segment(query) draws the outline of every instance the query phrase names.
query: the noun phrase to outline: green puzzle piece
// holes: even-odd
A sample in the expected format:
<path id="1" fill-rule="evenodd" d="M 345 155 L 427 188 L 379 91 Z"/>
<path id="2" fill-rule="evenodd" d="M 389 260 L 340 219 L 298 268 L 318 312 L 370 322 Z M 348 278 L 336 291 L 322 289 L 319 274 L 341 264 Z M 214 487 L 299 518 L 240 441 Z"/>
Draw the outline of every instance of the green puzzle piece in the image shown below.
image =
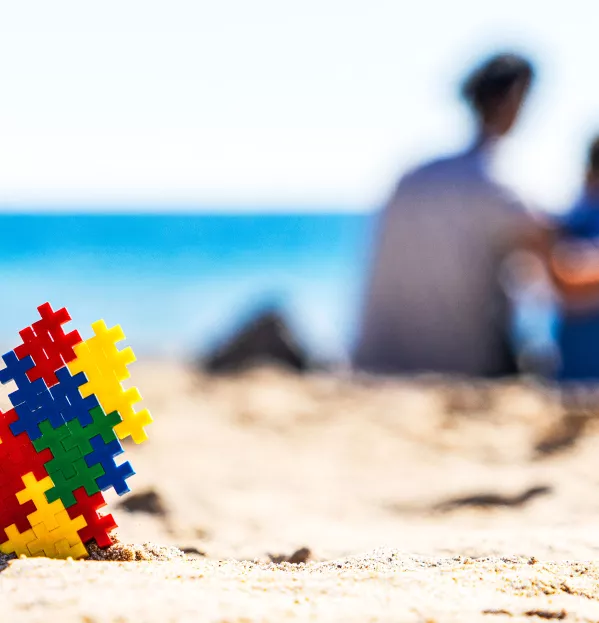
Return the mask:
<path id="1" fill-rule="evenodd" d="M 104 474 L 104 470 L 99 463 L 89 467 L 85 461 L 85 456 L 93 452 L 90 440 L 99 435 L 106 444 L 118 439 L 113 428 L 123 420 L 116 411 L 106 415 L 100 405 L 91 410 L 92 423 L 84 427 L 76 419 L 54 429 L 48 420 L 40 424 L 41 437 L 32 443 L 38 452 L 49 448 L 54 457 L 44 465 L 55 486 L 46 492 L 46 497 L 49 503 L 60 499 L 66 508 L 76 504 L 73 492 L 82 486 L 90 496 L 100 491 L 95 480 Z"/>
<path id="2" fill-rule="evenodd" d="M 88 467 L 83 457 L 73 461 L 73 465 L 76 475 L 72 478 L 66 479 L 60 470 L 51 476 L 55 486 L 46 492 L 46 498 L 50 504 L 60 498 L 66 509 L 74 505 L 77 501 L 73 493 L 77 488 L 84 487 L 87 494 L 91 496 L 100 491 L 100 490 L 95 480 L 106 473 L 99 464 Z"/>
<path id="3" fill-rule="evenodd" d="M 66 424 L 54 430 L 49 421 L 43 421 L 39 426 L 43 436 L 32 442 L 38 453 L 45 449 L 49 449 L 54 457 L 44 465 L 49 475 L 53 476 L 59 471 L 63 473 L 64 478 L 69 479 L 75 477 L 76 473 L 73 463 L 76 459 L 81 457 L 81 453 L 78 447 L 74 447 L 70 450 L 66 450 L 63 442 L 72 434 Z"/>
<path id="4" fill-rule="evenodd" d="M 112 429 L 123 420 L 116 411 L 106 415 L 100 405 L 90 410 L 90 414 L 92 418 L 92 423 L 83 428 L 78 420 L 73 420 L 67 424 L 70 434 L 61 441 L 66 450 L 71 450 L 75 447 L 79 449 L 81 457 L 92 453 L 93 449 L 89 441 L 97 435 L 101 435 L 105 445 L 118 438 Z"/>

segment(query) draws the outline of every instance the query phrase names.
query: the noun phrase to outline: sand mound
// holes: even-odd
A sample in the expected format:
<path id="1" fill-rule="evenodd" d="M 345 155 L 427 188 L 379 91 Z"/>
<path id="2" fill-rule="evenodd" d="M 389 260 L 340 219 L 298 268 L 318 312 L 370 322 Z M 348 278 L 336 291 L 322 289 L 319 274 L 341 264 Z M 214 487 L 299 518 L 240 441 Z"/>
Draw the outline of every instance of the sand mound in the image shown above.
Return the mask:
<path id="1" fill-rule="evenodd" d="M 28 559 L 12 560 L 0 578 L 0 598 L 3 604 L 3 620 L 31 623 L 38 621 L 59 621 L 63 623 L 106 621 L 160 623 L 170 621 L 183 623 L 226 622 L 342 621 L 346 623 L 407 622 L 524 621 L 548 619 L 575 621 L 599 621 L 599 564 L 587 562 L 545 562 L 519 557 L 493 557 L 478 559 L 462 557 L 420 557 L 384 548 L 370 553 L 331 561 L 299 564 L 208 559 L 157 561 L 98 563 Z M 147 550 L 155 557 L 152 546 L 131 547 L 131 551 Z"/>
<path id="2" fill-rule="evenodd" d="M 128 448 L 139 470 L 133 496 L 109 499 L 123 541 L 104 551 L 93 550 L 90 562 L 53 561 L 44 559 L 0 560 L 0 594 L 3 621 L 79 623 L 193 623 L 314 621 L 438 623 L 480 621 L 599 621 L 599 564 L 591 561 L 599 560 L 599 412 L 583 405 L 565 406 L 551 388 L 526 383 L 461 383 L 439 378 L 400 380 L 288 374 L 273 370 L 253 370 L 234 378 L 201 376 L 171 365 L 151 363 L 140 366 L 138 382 L 157 417 L 151 443 Z"/>

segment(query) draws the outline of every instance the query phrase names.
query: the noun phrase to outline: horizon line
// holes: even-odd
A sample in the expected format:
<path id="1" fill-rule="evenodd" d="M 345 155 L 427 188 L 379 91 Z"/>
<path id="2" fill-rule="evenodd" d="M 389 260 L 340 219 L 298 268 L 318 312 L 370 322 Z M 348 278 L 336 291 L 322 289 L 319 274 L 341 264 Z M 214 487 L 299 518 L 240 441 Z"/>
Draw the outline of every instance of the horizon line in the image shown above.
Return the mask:
<path id="1" fill-rule="evenodd" d="M 253 214 L 276 215 L 310 214 L 315 215 L 346 214 L 371 214 L 379 208 L 373 205 L 348 205 L 317 203 L 300 204 L 295 202 L 281 203 L 237 202 L 224 203 L 212 202 L 201 203 L 173 202 L 164 201 L 158 202 L 108 202 L 104 203 L 97 202 L 57 203 L 38 202 L 27 204 L 4 204 L 0 201 L 0 216 L 17 215 L 30 215 L 34 216 L 51 215 L 57 216 L 68 215 L 172 215 L 223 215 L 240 216 Z"/>

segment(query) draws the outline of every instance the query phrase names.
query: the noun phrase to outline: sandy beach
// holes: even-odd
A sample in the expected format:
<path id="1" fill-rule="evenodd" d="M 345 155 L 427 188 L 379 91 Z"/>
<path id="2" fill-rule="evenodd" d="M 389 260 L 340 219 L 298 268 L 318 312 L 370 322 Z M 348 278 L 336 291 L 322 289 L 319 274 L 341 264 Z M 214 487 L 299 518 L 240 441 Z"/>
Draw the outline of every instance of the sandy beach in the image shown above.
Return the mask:
<path id="1" fill-rule="evenodd" d="M 471 384 L 440 379 L 393 380 L 345 377 L 326 374 L 299 376 L 271 369 L 257 369 L 238 376 L 213 378 L 163 361 L 137 363 L 132 374 L 155 418 L 149 443 L 126 448 L 138 473 L 131 481 L 133 492 L 125 498 L 110 497 L 110 508 L 120 526 L 121 549 L 112 557 L 135 560 L 68 562 L 33 559 L 8 561 L 0 577 L 3 621 L 163 622 L 169 621 L 531 621 L 538 620 L 599 621 L 599 453 L 599 426 L 590 411 L 564 411 L 555 391 L 531 383 Z M 290 563 L 282 560 L 305 547 Z"/>

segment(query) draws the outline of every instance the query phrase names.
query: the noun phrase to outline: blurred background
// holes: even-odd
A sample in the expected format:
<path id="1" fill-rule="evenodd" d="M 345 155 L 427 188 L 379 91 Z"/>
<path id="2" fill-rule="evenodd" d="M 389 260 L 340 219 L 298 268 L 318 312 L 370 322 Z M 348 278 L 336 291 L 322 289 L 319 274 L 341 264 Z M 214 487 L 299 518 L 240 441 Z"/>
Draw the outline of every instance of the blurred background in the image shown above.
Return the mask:
<path id="1" fill-rule="evenodd" d="M 218 1 L 109 0 L 97 5 L 66 0 L 5 3 L 0 10 L 1 96 L 0 107 L 0 345 L 12 349 L 14 332 L 29 323 L 35 306 L 48 299 L 56 306 L 67 305 L 80 326 L 103 316 L 110 323 L 121 322 L 138 354 L 186 359 L 209 351 L 261 308 L 281 309 L 301 344 L 318 360 L 344 362 L 353 343 L 374 215 L 388 197 L 399 175 L 424 158 L 462 148 L 468 141 L 469 117 L 455 94 L 460 77 L 480 57 L 506 47 L 533 57 L 540 76 L 524 115 L 498 161 L 498 175 L 541 209 L 559 213 L 577 194 L 589 135 L 598 128 L 599 92 L 594 86 L 595 60 L 588 47 L 595 37 L 592 0 L 575 0 L 565 8 L 538 0 L 483 3 L 472 1 L 401 3 L 386 0 Z"/>
<path id="2" fill-rule="evenodd" d="M 170 543 L 201 555 L 246 557 L 287 554 L 307 544 L 317 558 L 329 558 L 388 544 L 427 555 L 520 555 L 592 559 L 599 554 L 596 538 L 599 424 L 585 389 L 569 406 L 554 389 L 524 382 L 308 374 L 258 368 L 237 376 L 204 376 L 187 364 L 207 354 L 226 368 L 222 346 L 263 313 L 263 324 L 254 325 L 254 345 L 269 344 L 298 370 L 315 363 L 345 367 L 356 339 L 378 215 L 406 170 L 432 158 L 466 149 L 473 139 L 472 119 L 459 96 L 460 81 L 479 61 L 498 51 L 515 51 L 531 59 L 538 75 L 520 120 L 493 163 L 496 175 L 536 210 L 555 218 L 570 208 L 582 190 L 589 140 L 599 129 L 599 90 L 596 86 L 597 9 L 594 0 L 572 0 L 566 5 L 537 0 L 399 2 L 395 0 L 105 0 L 100 3 L 33 0 L 1 4 L 0 12 L 0 348 L 15 348 L 19 330 L 35 321 L 37 305 L 67 306 L 84 339 L 90 336 L 89 324 L 102 316 L 109 325 L 120 323 L 141 362 L 132 375 L 155 419 L 148 444 L 126 447 L 138 474 L 116 515 L 124 541 Z M 557 306 L 538 262 L 519 255 L 503 284 L 513 302 L 512 333 L 521 353 L 530 345 L 533 358 L 550 359 Z M 599 312 L 591 329 L 599 341 Z M 248 346 L 242 338 L 231 357 Z M 0 408 L 9 407 L 4 386 Z"/>

